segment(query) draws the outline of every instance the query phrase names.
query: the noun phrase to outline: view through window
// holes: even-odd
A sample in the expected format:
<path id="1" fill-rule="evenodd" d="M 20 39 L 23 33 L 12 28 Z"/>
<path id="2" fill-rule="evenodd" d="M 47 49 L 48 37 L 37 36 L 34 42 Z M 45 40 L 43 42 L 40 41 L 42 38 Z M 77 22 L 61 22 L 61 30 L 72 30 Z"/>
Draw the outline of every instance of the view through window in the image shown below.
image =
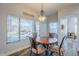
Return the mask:
<path id="1" fill-rule="evenodd" d="M 49 33 L 56 33 L 57 35 L 57 23 L 49 23 Z"/>
<path id="2" fill-rule="evenodd" d="M 20 19 L 20 39 L 26 39 L 28 37 L 32 37 L 32 34 L 33 30 L 32 29 L 33 25 L 33 21 L 25 19 Z"/>
<path id="3" fill-rule="evenodd" d="M 18 32 L 19 28 L 19 18 L 11 16 L 8 16 L 7 19 L 7 42 L 12 42 L 20 40 L 19 39 L 19 30 Z"/>
<path id="4" fill-rule="evenodd" d="M 36 25 L 36 29 L 37 37 L 40 37 L 40 31 L 39 33 L 40 29 L 39 26 L 40 28 L 39 24 L 40 26 L 40 22 L 36 22 L 35 25 Z"/>
<path id="5" fill-rule="evenodd" d="M 32 37 L 33 27 L 33 21 L 28 19 L 24 19 L 17 17 L 11 16 L 7 16 L 7 43 L 16 41 L 20 40 L 27 39 L 27 37 Z"/>

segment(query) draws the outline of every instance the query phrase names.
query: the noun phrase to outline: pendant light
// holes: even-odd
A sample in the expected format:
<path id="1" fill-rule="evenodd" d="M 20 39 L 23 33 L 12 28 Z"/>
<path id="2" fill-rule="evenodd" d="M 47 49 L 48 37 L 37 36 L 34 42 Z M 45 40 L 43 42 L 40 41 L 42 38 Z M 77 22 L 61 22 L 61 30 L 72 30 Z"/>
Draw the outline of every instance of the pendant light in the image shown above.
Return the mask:
<path id="1" fill-rule="evenodd" d="M 41 21 L 45 21 L 46 20 L 46 16 L 44 15 L 43 4 L 42 2 L 41 7 L 41 9 L 39 18 L 37 18 Z"/>

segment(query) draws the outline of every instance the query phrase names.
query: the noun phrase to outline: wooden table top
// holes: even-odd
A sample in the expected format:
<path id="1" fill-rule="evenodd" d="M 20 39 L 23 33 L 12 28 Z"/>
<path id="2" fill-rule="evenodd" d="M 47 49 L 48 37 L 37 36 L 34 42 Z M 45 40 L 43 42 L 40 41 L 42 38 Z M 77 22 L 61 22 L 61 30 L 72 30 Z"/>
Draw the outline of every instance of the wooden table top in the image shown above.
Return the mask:
<path id="1" fill-rule="evenodd" d="M 40 37 L 42 38 L 38 38 L 37 37 L 36 42 L 43 44 L 49 44 L 47 45 L 52 44 L 56 44 L 52 42 L 50 42 L 48 41 L 48 37 Z"/>

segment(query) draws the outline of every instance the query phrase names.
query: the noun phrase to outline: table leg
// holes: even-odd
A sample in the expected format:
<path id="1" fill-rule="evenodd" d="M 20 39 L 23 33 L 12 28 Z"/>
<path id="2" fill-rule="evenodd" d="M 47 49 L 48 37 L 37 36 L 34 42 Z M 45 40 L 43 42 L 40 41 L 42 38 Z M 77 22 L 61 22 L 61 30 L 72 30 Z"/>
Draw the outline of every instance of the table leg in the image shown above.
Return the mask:
<path id="1" fill-rule="evenodd" d="M 49 46 L 50 45 L 46 45 L 46 49 L 47 47 L 46 52 L 46 56 L 51 56 L 52 54 L 52 52 L 48 50 Z"/>
<path id="2" fill-rule="evenodd" d="M 48 51 L 49 53 L 48 49 L 48 45 L 43 45 L 46 49 L 46 54 L 44 55 L 48 56 L 49 55 Z"/>

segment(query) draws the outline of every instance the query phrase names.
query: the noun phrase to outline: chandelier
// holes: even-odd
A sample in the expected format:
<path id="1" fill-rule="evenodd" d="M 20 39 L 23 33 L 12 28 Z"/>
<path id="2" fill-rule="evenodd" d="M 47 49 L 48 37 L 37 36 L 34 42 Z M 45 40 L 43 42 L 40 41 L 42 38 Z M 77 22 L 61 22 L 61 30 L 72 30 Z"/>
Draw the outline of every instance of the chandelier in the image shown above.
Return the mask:
<path id="1" fill-rule="evenodd" d="M 43 4 L 43 2 L 41 6 L 40 16 L 37 18 L 41 21 L 45 21 L 46 20 L 46 16 L 44 15 Z"/>

